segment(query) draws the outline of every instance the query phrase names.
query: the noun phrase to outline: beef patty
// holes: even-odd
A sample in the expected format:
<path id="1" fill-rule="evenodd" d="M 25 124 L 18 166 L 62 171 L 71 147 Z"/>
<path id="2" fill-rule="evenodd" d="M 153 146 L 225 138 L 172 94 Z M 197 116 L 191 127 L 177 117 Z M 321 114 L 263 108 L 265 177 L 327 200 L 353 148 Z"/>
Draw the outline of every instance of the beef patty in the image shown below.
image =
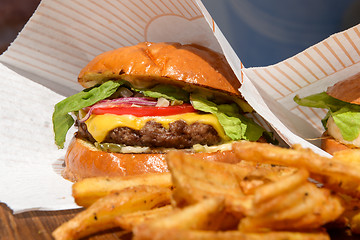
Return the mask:
<path id="1" fill-rule="evenodd" d="M 152 148 L 160 147 L 181 149 L 190 148 L 195 144 L 210 145 L 218 144 L 221 140 L 215 129 L 210 125 L 196 122 L 189 125 L 184 120 L 177 120 L 177 121 L 170 123 L 168 129 L 164 128 L 161 124 L 154 121 L 148 121 L 142 129 L 136 130 L 126 127 L 122 127 L 116 128 L 109 132 L 105 139 L 102 143 L 110 143 L 123 144 L 129 146 L 153 147 Z M 87 130 L 86 124 L 77 122 L 78 130 L 78 136 L 86 139 L 94 143 L 95 140 Z"/>

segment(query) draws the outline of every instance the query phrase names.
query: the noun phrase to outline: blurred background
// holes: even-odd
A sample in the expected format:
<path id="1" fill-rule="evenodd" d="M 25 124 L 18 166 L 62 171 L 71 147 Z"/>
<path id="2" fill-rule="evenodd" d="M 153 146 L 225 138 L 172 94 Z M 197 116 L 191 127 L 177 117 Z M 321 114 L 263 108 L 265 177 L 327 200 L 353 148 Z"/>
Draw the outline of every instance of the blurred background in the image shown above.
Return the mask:
<path id="1" fill-rule="evenodd" d="M 6 50 L 9 45 L 16 37 L 18 33 L 34 12 L 40 1 L 41 0 L 0 0 L 0 53 Z"/>
<path id="2" fill-rule="evenodd" d="M 209 12 L 246 67 L 263 66 L 274 64 L 298 53 L 328 37 L 332 34 L 346 29 L 360 23 L 360 0 L 220 0 L 203 0 L 203 2 Z"/>
<path id="3" fill-rule="evenodd" d="M 246 67 L 263 66 L 274 64 L 298 53 L 312 45 L 326 38 L 332 34 L 346 29 L 360 23 L 360 0 L 202 0 L 204 4 Z M 0 53 L 6 50 L 35 10 L 41 0 L 0 0 Z"/>

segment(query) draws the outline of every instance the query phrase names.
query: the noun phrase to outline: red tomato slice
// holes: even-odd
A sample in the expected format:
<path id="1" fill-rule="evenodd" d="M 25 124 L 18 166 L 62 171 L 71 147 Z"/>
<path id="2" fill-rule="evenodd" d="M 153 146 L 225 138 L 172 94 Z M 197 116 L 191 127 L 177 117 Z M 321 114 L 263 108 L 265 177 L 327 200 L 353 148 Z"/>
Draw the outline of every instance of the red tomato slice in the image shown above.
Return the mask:
<path id="1" fill-rule="evenodd" d="M 166 116 L 180 114 L 195 112 L 197 112 L 196 111 L 191 104 L 183 104 L 178 106 L 158 107 L 147 106 L 139 107 L 130 107 L 118 106 L 112 107 L 94 108 L 92 112 L 92 114 L 99 115 L 107 114 L 124 115 L 133 115 L 138 117 L 151 116 Z"/>

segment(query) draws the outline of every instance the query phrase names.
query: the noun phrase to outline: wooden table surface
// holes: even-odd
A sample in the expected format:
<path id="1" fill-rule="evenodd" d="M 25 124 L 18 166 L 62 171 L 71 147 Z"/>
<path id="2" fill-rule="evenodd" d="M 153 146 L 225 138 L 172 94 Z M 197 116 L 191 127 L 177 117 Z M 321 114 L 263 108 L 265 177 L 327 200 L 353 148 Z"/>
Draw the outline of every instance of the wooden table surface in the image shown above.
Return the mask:
<path id="1" fill-rule="evenodd" d="M 13 215 L 10 209 L 4 204 L 0 202 L 0 240 L 21 240 L 23 239 L 30 240 L 34 239 L 39 240 L 51 240 L 53 239 L 51 235 L 52 231 L 56 229 L 60 225 L 73 217 L 77 213 L 82 209 L 57 211 L 34 211 Z M 94 235 L 82 240 L 127 240 L 131 239 L 131 234 L 123 232 L 120 230 L 114 230 Z M 330 232 L 331 240 L 360 240 L 360 235 L 356 236 L 348 236 L 344 231 Z"/>
<path id="2" fill-rule="evenodd" d="M 4 204 L 0 202 L 0 240 L 24 240 L 22 239 L 30 240 L 51 240 L 53 239 L 51 235 L 52 231 L 56 229 L 60 225 L 73 217 L 77 213 L 82 209 L 58 211 L 34 211 L 13 215 L 11 210 Z M 130 233 L 125 233 L 120 230 L 113 230 L 92 236 L 84 239 L 91 240 L 120 240 L 131 239 Z"/>

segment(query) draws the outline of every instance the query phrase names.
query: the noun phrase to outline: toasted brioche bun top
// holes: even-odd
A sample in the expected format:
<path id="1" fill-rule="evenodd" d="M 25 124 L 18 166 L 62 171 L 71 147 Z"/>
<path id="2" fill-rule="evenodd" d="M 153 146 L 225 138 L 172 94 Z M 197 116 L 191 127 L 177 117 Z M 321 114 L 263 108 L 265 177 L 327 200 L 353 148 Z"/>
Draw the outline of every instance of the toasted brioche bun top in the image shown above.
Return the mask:
<path id="1" fill-rule="evenodd" d="M 192 44 L 183 45 L 179 43 L 158 43 L 144 42 L 134 46 L 124 47 L 101 54 L 94 58 L 79 74 L 78 81 L 83 87 L 87 88 L 103 82 L 110 79 L 123 79 L 128 81 L 134 86 L 140 88 L 145 88 L 151 86 L 155 83 L 166 83 L 184 85 L 189 84 L 218 90 L 235 95 L 240 95 L 238 89 L 241 85 L 239 81 L 228 64 L 224 56 L 207 48 L 198 45 Z"/>
<path id="2" fill-rule="evenodd" d="M 332 86 L 327 89 L 327 94 L 337 99 L 354 104 L 360 104 L 360 74 L 356 75 L 343 81 L 341 81 Z"/>

